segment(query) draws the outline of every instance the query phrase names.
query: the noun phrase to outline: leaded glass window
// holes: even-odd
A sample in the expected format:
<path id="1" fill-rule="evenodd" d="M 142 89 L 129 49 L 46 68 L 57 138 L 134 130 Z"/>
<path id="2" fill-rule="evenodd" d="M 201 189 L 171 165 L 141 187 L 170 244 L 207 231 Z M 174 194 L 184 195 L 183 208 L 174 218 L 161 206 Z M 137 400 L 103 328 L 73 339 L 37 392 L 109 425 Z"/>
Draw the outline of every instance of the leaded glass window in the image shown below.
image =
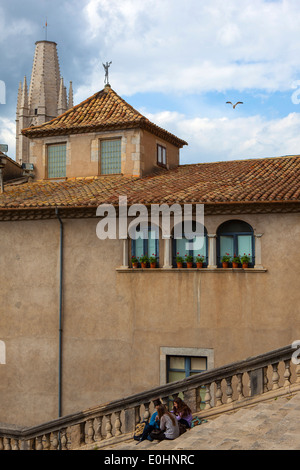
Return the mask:
<path id="1" fill-rule="evenodd" d="M 111 139 L 107 140 L 101 140 L 100 147 L 100 166 L 101 174 L 116 174 L 121 173 L 121 139 Z"/>
<path id="2" fill-rule="evenodd" d="M 64 143 L 62 144 L 54 144 L 48 145 L 47 150 L 47 174 L 48 178 L 57 178 L 66 177 L 66 144 Z"/>

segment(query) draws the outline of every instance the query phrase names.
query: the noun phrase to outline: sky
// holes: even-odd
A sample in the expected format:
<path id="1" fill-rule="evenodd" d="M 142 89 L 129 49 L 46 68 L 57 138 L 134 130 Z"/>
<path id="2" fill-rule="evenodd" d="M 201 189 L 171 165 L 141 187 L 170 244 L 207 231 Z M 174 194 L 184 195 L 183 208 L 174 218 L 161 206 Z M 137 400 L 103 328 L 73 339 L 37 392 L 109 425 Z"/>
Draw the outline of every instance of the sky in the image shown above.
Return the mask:
<path id="1" fill-rule="evenodd" d="M 181 151 L 181 164 L 279 156 L 300 154 L 300 42 L 299 38 L 300 0 L 69 0 L 0 0 L 0 143 L 8 145 L 8 155 L 15 159 L 15 116 L 18 86 L 26 75 L 29 84 L 36 41 L 46 39 L 57 43 L 61 74 L 66 86 L 72 80 L 74 93 L 74 105 L 79 103 L 104 87 L 104 69 L 102 64 L 111 61 L 109 80 L 111 87 L 124 99 L 153 122 L 189 143 Z M 225 101 L 244 102 L 234 108 Z"/>

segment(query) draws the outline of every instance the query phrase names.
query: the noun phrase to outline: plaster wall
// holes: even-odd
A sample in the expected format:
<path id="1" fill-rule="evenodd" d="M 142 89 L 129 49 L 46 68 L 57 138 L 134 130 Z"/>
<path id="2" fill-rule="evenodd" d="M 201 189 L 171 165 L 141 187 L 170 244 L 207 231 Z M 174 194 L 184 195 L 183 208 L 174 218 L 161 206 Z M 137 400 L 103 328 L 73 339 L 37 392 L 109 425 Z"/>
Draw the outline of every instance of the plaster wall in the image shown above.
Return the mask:
<path id="1" fill-rule="evenodd" d="M 157 142 L 166 147 L 167 151 L 167 155 L 168 167 L 171 168 L 179 164 L 179 149 L 173 145 L 160 139 L 148 132 L 137 129 L 131 129 L 129 130 L 104 132 L 98 133 L 74 134 L 67 136 L 55 136 L 44 138 L 35 138 L 30 141 L 30 163 L 34 163 L 35 176 L 35 180 L 39 180 L 47 178 L 47 145 L 61 143 L 66 143 L 66 177 L 70 178 L 75 177 L 81 177 L 98 176 L 100 173 L 99 154 L 100 156 L 100 143 L 101 139 L 108 139 L 121 138 L 121 173 L 127 176 L 142 176 L 151 172 L 157 167 Z"/>
<path id="2" fill-rule="evenodd" d="M 262 233 L 262 262 L 267 272 L 202 272 L 150 270 L 121 272 L 116 269 L 122 264 L 122 242 L 117 240 L 99 240 L 96 235 L 97 219 L 64 219 L 63 320 L 63 415 L 160 385 L 161 380 L 160 355 L 161 348 L 205 348 L 214 351 L 214 367 L 255 355 L 289 344 L 300 338 L 298 268 L 300 261 L 300 214 L 262 214 L 239 217 L 252 225 L 256 233 Z M 33 425 L 57 417 L 58 395 L 59 260 L 59 223 L 56 219 L 40 221 L 4 222 L 0 223 L 1 249 L 0 263 L 1 291 L 0 340 L 6 343 L 6 364 L 0 364 L 0 422 L 24 425 Z M 208 233 L 215 233 L 219 225 L 231 216 L 206 216 L 205 221 Z M 160 241 L 160 260 L 163 260 L 163 245 Z"/>

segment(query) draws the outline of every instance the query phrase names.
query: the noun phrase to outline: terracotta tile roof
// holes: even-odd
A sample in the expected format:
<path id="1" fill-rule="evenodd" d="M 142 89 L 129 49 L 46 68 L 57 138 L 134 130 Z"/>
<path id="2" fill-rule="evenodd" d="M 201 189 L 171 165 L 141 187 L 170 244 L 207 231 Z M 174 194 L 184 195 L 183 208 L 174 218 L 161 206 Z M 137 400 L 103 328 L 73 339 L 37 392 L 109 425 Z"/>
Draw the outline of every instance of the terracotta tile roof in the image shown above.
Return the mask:
<path id="1" fill-rule="evenodd" d="M 16 186 L 5 186 L 5 192 L 0 195 L 0 209 L 9 209 L 65 207 L 76 207 L 81 208 L 96 207 L 103 202 L 118 205 L 118 195 L 127 195 L 128 204 L 138 203 L 147 204 L 199 203 L 208 204 L 257 203 L 292 202 L 300 202 L 300 156 L 230 161 L 184 165 L 171 170 L 161 170 L 159 173 L 142 178 L 119 176 L 103 176 L 87 178 L 76 178 L 58 182 L 44 180 Z"/>
<path id="2" fill-rule="evenodd" d="M 98 92 L 86 100 L 70 109 L 63 114 L 41 125 L 30 127 L 22 130 L 22 134 L 30 138 L 35 137 L 58 135 L 65 135 L 78 133 L 135 128 L 141 128 L 147 130 L 179 147 L 188 143 L 151 122 L 119 96 L 108 84 L 103 91 Z"/>

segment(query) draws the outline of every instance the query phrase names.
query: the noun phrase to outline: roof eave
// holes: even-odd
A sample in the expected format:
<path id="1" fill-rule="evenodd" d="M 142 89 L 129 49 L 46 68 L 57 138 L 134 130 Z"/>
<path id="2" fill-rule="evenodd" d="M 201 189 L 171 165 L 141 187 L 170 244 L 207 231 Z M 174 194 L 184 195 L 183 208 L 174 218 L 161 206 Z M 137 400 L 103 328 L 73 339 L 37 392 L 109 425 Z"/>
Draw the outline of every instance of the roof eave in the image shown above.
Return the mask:
<path id="1" fill-rule="evenodd" d="M 141 128 L 150 132 L 167 141 L 180 148 L 188 144 L 188 143 L 156 125 L 143 120 L 140 120 L 136 122 L 130 122 L 118 124 L 94 124 L 72 127 L 62 127 L 53 129 L 35 128 L 34 127 L 22 129 L 21 133 L 29 139 L 46 137 L 67 135 L 114 130 L 131 129 Z"/>

